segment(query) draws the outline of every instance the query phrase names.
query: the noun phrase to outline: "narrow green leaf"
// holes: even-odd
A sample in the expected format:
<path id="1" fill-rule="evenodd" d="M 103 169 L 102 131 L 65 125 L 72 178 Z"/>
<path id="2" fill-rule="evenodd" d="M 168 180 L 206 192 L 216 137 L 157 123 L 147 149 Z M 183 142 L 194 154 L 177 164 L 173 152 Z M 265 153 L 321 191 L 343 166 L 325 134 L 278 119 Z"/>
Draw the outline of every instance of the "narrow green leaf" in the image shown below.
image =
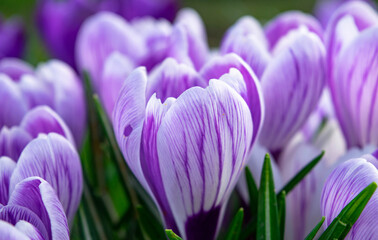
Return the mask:
<path id="1" fill-rule="evenodd" d="M 247 166 L 245 169 L 245 174 L 247 185 L 249 196 L 249 202 L 251 213 L 252 216 L 256 216 L 257 212 L 258 193 L 258 189 L 251 172 L 249 168 Z"/>
<path id="2" fill-rule="evenodd" d="M 313 240 L 321 227 L 323 224 L 325 220 L 325 217 L 323 216 L 319 223 L 315 226 L 311 232 L 306 236 L 305 240 Z"/>
<path id="3" fill-rule="evenodd" d="M 353 225 L 357 220 L 377 188 L 377 183 L 373 182 L 364 189 L 347 205 L 343 209 L 339 214 L 332 222 L 320 237 L 319 240 L 332 239 L 344 239 L 349 232 Z"/>
<path id="4" fill-rule="evenodd" d="M 260 240 L 280 239 L 280 231 L 279 229 L 278 218 L 277 199 L 274 188 L 274 183 L 272 170 L 271 165 L 270 158 L 268 154 L 266 154 L 264 163 L 261 175 L 260 186 L 258 198 L 258 206 L 257 225 L 257 234 L 256 239 Z"/>
<path id="5" fill-rule="evenodd" d="M 243 222 L 244 215 L 244 211 L 243 208 L 240 208 L 233 219 L 230 226 L 227 234 L 225 240 L 234 240 L 239 239 L 239 237 L 241 230 Z"/>
<path id="6" fill-rule="evenodd" d="M 286 185 L 282 188 L 278 194 L 279 194 L 284 191 L 286 192 L 286 196 L 300 181 L 302 181 L 305 176 L 313 169 L 322 158 L 324 154 L 324 151 L 321 151 L 323 152 L 316 157 L 308 164 L 297 173 Z"/>
<path id="7" fill-rule="evenodd" d="M 150 237 L 144 236 L 145 240 L 146 238 L 151 239 L 159 239 L 164 240 L 167 238 L 166 237 L 163 230 L 164 229 L 158 220 L 155 219 L 145 208 L 138 204 L 137 209 L 140 220 L 140 224 L 142 228 L 142 232 L 144 235 L 146 234 Z"/>
<path id="8" fill-rule="evenodd" d="M 284 238 L 285 223 L 286 211 L 286 192 L 284 191 L 277 196 L 278 211 L 278 215 L 280 228 L 281 239 L 283 240 Z"/>
<path id="9" fill-rule="evenodd" d="M 183 239 L 176 234 L 170 229 L 166 229 L 165 231 L 167 236 L 169 240 L 181 240 Z"/>

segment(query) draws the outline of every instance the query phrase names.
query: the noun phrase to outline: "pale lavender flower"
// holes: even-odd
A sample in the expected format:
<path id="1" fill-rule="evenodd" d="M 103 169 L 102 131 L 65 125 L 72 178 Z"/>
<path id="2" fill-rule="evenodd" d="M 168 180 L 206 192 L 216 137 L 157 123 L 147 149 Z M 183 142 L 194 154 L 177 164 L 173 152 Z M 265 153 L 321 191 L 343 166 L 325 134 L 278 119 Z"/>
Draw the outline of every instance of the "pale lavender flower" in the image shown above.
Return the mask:
<path id="1" fill-rule="evenodd" d="M 358 158 L 351 159 L 341 164 L 331 173 L 326 182 L 322 192 L 321 205 L 322 213 L 325 217 L 325 227 L 329 226 L 332 221 L 351 200 L 370 183 L 374 182 L 378 183 L 378 151 L 374 152 L 376 153 L 364 155 Z M 376 219 L 378 212 L 378 192 L 375 192 L 358 219 L 351 229 L 345 239 L 377 239 L 378 235 L 378 228 L 376 223 Z"/>

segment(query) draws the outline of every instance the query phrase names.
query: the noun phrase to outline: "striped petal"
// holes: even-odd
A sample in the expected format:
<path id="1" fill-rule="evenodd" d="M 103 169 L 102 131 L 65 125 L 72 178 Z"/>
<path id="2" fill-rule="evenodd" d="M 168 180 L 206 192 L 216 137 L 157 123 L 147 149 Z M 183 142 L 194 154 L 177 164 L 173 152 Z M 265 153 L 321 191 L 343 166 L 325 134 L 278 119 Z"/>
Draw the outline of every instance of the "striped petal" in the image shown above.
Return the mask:
<path id="1" fill-rule="evenodd" d="M 3 156 L 4 157 L 0 157 L 0 204 L 5 205 L 8 203 L 9 195 L 9 189 L 10 179 L 13 172 L 16 166 L 16 162 L 15 162 L 11 159 L 7 157 Z"/>
<path id="2" fill-rule="evenodd" d="M 176 17 L 175 20 L 175 24 L 183 24 L 190 29 L 189 30 L 190 33 L 193 34 L 204 42 L 207 42 L 207 39 L 205 26 L 199 14 L 194 9 L 190 8 L 183 8 L 178 12 Z"/>
<path id="3" fill-rule="evenodd" d="M 325 49 L 320 39 L 314 34 L 303 29 L 300 29 L 295 32 L 288 35 L 290 39 L 290 43 L 286 49 L 281 49 L 276 56 L 268 66 L 262 77 L 262 87 L 266 108 L 266 113 L 263 127 L 260 136 L 261 144 L 266 147 L 272 152 L 279 151 L 288 141 L 303 125 L 309 116 L 316 107 L 321 95 L 325 82 Z"/>
<path id="4" fill-rule="evenodd" d="M 14 226 L 4 221 L 1 221 L 0 219 L 0 240 L 30 240 L 31 238 L 24 234 L 20 231 Z"/>
<path id="5" fill-rule="evenodd" d="M 15 226 L 16 228 L 27 236 L 31 239 L 36 240 L 44 240 L 44 239 L 41 234 L 39 230 L 30 223 L 23 220 L 19 221 L 18 221 Z"/>
<path id="6" fill-rule="evenodd" d="M 21 92 L 16 83 L 15 83 L 8 77 L 6 75 L 0 74 L 0 110 L 1 108 L 0 117 L 0 128 L 4 126 L 8 126 L 8 127 L 19 124 L 22 118 L 26 112 L 28 108 L 27 104 L 24 100 Z"/>
<path id="7" fill-rule="evenodd" d="M 137 63 L 145 53 L 144 41 L 124 19 L 117 15 L 109 12 L 101 12 L 87 19 L 83 24 L 77 38 L 76 47 L 76 61 L 80 69 L 88 71 L 91 77 L 95 89 L 99 89 L 99 82 L 105 61 L 110 54 L 114 51 L 118 51 Z"/>
<path id="8" fill-rule="evenodd" d="M 349 202 L 361 191 L 369 184 L 374 181 L 374 182 L 378 183 L 378 159 L 374 156 L 369 154 L 361 157 L 349 160 L 338 166 L 329 176 L 324 186 L 322 194 L 321 203 L 322 215 L 326 217 L 325 223 L 325 227 L 329 226 L 332 221 Z M 375 220 L 378 213 L 378 192 L 375 192 L 358 219 L 345 239 L 378 239 L 378 227 Z"/>
<path id="9" fill-rule="evenodd" d="M 67 215 L 67 219 L 71 223 L 73 219 L 81 198 L 82 188 L 82 171 L 79 156 L 72 144 L 63 137 L 55 133 L 50 133 L 47 135 L 42 135 L 28 144 L 22 153 L 19 159 L 10 181 L 10 192 L 12 193 L 18 183 L 27 177 L 37 176 L 42 178 L 49 182 L 56 192 L 60 200 Z"/>
<path id="10" fill-rule="evenodd" d="M 31 177 L 24 180 L 17 184 L 9 199 L 8 206 L 19 206 L 27 208 L 36 214 L 44 224 L 48 232 L 49 239 L 69 239 L 69 231 L 66 216 L 63 208 L 54 190 L 49 183 L 38 177 Z M 28 199 L 24 197 L 28 195 Z"/>
<path id="11" fill-rule="evenodd" d="M 337 116 L 349 148 L 354 146 L 361 147 L 369 144 L 378 145 L 378 93 L 378 44 L 377 40 L 378 36 L 378 26 L 364 31 L 343 51 L 335 64 L 335 73 L 331 90 Z"/>
<path id="12" fill-rule="evenodd" d="M 253 128 L 249 110 L 247 105 L 237 92 L 221 81 L 211 80 L 208 88 L 204 89 L 196 87 L 185 91 L 176 101 L 166 113 L 157 135 L 157 146 L 160 169 L 165 191 L 180 233 L 186 239 L 214 239 L 222 218 L 224 207 L 245 163 L 252 137 Z"/>
<path id="13" fill-rule="evenodd" d="M 229 73 L 230 69 L 235 68 L 242 74 L 245 84 L 246 92 L 241 92 L 236 89 L 241 95 L 249 106 L 251 112 L 253 123 L 253 130 L 254 128 L 252 143 L 254 142 L 258 135 L 261 128 L 261 125 L 264 118 L 264 113 L 265 111 L 261 87 L 259 82 L 253 71 L 251 69 L 240 57 L 233 53 L 213 58 L 201 69 L 200 73 L 204 79 L 208 81 L 212 79 L 219 79 L 223 74 Z M 228 84 L 232 86 L 234 84 Z"/>
<path id="14" fill-rule="evenodd" d="M 17 161 L 21 153 L 27 144 L 33 139 L 31 135 L 26 131 L 23 129 L 19 127 L 13 127 L 9 129 L 7 127 L 3 127 L 0 132 L 0 156 L 7 156 L 14 160 L 15 161 Z"/>
<path id="15" fill-rule="evenodd" d="M 265 33 L 267 38 L 269 42 L 270 49 L 273 49 L 280 39 L 286 35 L 287 33 L 300 27 L 301 26 L 306 26 L 309 30 L 317 35 L 321 40 L 323 36 L 323 30 L 320 24 L 313 16 L 303 13 L 299 11 L 289 11 L 279 15 L 268 23 L 265 27 Z"/>
<path id="16" fill-rule="evenodd" d="M 27 63 L 19 59 L 15 58 L 5 58 L 0 61 L 0 73 L 3 73 L 9 76 L 13 81 L 17 81 L 20 80 L 22 75 L 27 74 L 33 75 L 34 73 L 32 66 L 31 66 Z"/>
<path id="17" fill-rule="evenodd" d="M 195 86 L 199 86 L 204 87 L 206 83 L 196 71 L 191 67 L 185 64 L 179 63 L 173 58 L 167 58 L 162 64 L 158 66 L 152 71 L 150 75 L 147 83 L 147 87 L 146 98 L 149 99 L 152 95 L 156 93 L 156 97 L 162 101 L 164 101 L 170 97 L 177 98 L 181 93 L 190 88 Z"/>

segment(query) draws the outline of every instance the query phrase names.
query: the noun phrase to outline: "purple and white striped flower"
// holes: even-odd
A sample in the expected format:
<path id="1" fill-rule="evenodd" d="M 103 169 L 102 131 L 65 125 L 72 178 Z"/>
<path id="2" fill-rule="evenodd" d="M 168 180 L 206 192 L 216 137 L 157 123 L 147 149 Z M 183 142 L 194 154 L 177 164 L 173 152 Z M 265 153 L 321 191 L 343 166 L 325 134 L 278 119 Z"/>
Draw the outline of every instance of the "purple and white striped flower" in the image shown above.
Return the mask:
<path id="1" fill-rule="evenodd" d="M 24 31 L 21 20 L 17 18 L 11 18 L 5 21 L 0 14 L 0 37 L 1 35 L 0 42 L 0 60 L 4 58 L 11 57 L 22 57 L 24 49 L 25 41 Z"/>
<path id="2" fill-rule="evenodd" d="M 16 185 L 14 190 L 10 196 L 8 203 L 2 207 L 0 204 L 0 239 L 15 240 L 27 239 L 40 240 L 69 239 L 69 230 L 65 213 L 63 208 L 54 190 L 48 182 L 38 177 L 31 177 L 23 180 Z"/>
<path id="3" fill-rule="evenodd" d="M 377 56 L 378 48 L 378 15 L 367 4 L 354 2 L 342 6 L 334 15 L 331 19 L 327 31 L 326 40 L 328 48 L 328 66 L 329 64 L 328 79 L 336 114 L 347 142 L 348 148 L 355 147 L 363 147 L 369 144 L 378 145 L 378 107 L 378 60 Z"/>
<path id="4" fill-rule="evenodd" d="M 20 124 L 23 117 L 30 109 L 40 105 L 46 105 L 50 107 L 59 114 L 69 127 L 74 137 L 76 145 L 80 147 L 85 128 L 86 114 L 84 95 L 82 85 L 74 71 L 70 67 L 64 63 L 56 60 L 52 60 L 44 64 L 39 65 L 35 71 L 27 64 L 17 59 L 4 59 L 0 61 L 0 97 L 2 100 L 0 103 L 1 112 L 0 113 L 0 129 L 4 126 L 11 127 Z"/>
<path id="5" fill-rule="evenodd" d="M 361 191 L 369 184 L 372 182 L 378 183 L 378 151 L 374 152 L 376 153 L 364 155 L 358 158 L 351 159 L 341 164 L 331 173 L 326 182 L 322 194 L 321 203 L 322 215 L 325 216 L 325 227 L 329 226 L 332 221 L 349 202 Z M 358 219 L 345 239 L 377 239 L 378 235 L 378 227 L 375 221 L 378 213 L 378 192 L 375 192 Z"/>
<path id="6" fill-rule="evenodd" d="M 147 77 L 145 68 L 139 68 L 133 71 L 124 83 L 114 110 L 113 122 L 115 134 L 126 161 L 136 177 L 153 198 L 158 206 L 166 227 L 173 229 L 186 239 L 215 239 L 228 198 L 242 170 L 251 145 L 252 138 L 259 130 L 254 128 L 255 114 L 251 113 L 248 105 L 241 96 L 249 96 L 244 77 L 248 72 L 240 72 L 237 67 L 223 63 L 211 65 L 207 67 L 209 73 L 224 73 L 218 78 L 209 80 L 186 64 L 179 64 L 173 59 L 168 59 Z M 258 82 L 250 75 L 249 77 L 255 90 Z M 257 101 L 256 107 L 260 108 L 262 103 Z M 261 94 L 256 97 L 261 101 Z"/>

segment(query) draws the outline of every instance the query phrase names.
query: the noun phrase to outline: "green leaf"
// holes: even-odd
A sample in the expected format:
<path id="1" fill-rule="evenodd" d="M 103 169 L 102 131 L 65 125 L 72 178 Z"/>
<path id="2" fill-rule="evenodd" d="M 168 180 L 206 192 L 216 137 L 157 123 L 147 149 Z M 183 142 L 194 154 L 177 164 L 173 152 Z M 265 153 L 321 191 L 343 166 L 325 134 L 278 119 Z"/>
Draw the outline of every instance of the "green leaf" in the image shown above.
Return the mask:
<path id="1" fill-rule="evenodd" d="M 353 225 L 357 220 L 361 214 L 370 199 L 374 193 L 377 187 L 377 183 L 373 182 L 364 189 L 347 205 L 343 209 L 339 214 L 332 222 L 319 238 L 319 240 L 330 239 L 344 239 L 349 232 Z"/>
<path id="2" fill-rule="evenodd" d="M 182 238 L 177 235 L 170 229 L 166 229 L 165 231 L 167 236 L 169 240 L 182 240 Z"/>
<path id="3" fill-rule="evenodd" d="M 284 191 L 277 196 L 278 212 L 278 216 L 280 228 L 281 239 L 283 240 L 284 238 L 285 223 L 286 211 L 286 199 L 285 201 L 286 196 L 286 192 Z"/>
<path id="4" fill-rule="evenodd" d="M 245 173 L 245 174 L 247 185 L 249 196 L 249 202 L 251 213 L 252 216 L 256 216 L 257 212 L 258 194 L 258 189 L 251 172 L 249 168 L 247 167 L 246 166 Z"/>
<path id="5" fill-rule="evenodd" d="M 164 229 L 158 220 L 155 219 L 143 206 L 139 205 L 137 206 L 137 210 L 140 220 L 140 224 L 142 228 L 142 232 L 144 236 L 144 239 L 159 239 L 164 240 L 167 238 L 166 237 L 163 230 Z"/>
<path id="6" fill-rule="evenodd" d="M 265 240 L 274 239 L 280 239 L 280 231 L 279 229 L 278 218 L 277 199 L 274 188 L 274 183 L 272 170 L 271 165 L 270 158 L 268 154 L 266 154 L 264 163 L 261 175 L 260 186 L 258 198 L 258 203 L 257 228 L 257 239 Z"/>
<path id="7" fill-rule="evenodd" d="M 232 221 L 227 234 L 225 240 L 232 240 L 239 239 L 239 237 L 241 230 L 243 222 L 244 215 L 244 211 L 243 208 L 240 208 Z"/>
<path id="8" fill-rule="evenodd" d="M 321 151 L 323 152 L 316 157 L 308 164 L 297 173 L 286 185 L 282 188 L 278 194 L 282 193 L 284 191 L 286 192 L 286 196 L 300 181 L 302 181 L 305 176 L 311 171 L 322 158 L 324 154 L 324 151 Z"/>
<path id="9" fill-rule="evenodd" d="M 306 236 L 305 240 L 313 240 L 321 227 L 322 226 L 324 221 L 325 221 L 325 217 L 323 216 L 319 223 L 315 226 L 311 232 Z"/>

